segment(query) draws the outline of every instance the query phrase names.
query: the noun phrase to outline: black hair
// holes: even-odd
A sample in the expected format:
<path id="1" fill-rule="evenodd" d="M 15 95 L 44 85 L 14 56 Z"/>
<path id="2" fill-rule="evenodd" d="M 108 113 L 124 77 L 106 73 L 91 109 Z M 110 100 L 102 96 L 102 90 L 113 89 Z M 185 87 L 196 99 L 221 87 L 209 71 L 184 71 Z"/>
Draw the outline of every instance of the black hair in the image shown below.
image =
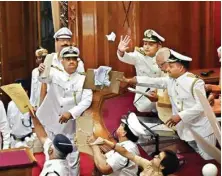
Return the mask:
<path id="1" fill-rule="evenodd" d="M 124 129 L 124 130 L 126 133 L 126 137 L 133 142 L 137 142 L 139 138 L 133 134 L 131 130 L 129 128 L 127 124 L 125 124 Z"/>
<path id="2" fill-rule="evenodd" d="M 189 67 L 189 63 L 191 62 L 187 61 L 179 61 L 179 63 L 185 67 L 187 70 Z"/>
<path id="3" fill-rule="evenodd" d="M 163 152 L 165 153 L 165 157 L 163 159 L 160 164 L 165 168 L 162 171 L 163 175 L 166 176 L 166 175 L 174 173 L 179 167 L 179 160 L 174 152 L 170 150 L 164 150 Z"/>

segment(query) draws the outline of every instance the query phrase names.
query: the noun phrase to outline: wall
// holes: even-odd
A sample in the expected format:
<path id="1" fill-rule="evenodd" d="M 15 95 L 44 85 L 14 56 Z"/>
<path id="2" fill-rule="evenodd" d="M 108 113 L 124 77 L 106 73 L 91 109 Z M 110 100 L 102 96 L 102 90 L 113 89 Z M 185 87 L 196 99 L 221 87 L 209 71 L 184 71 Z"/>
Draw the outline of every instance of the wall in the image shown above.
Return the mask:
<path id="1" fill-rule="evenodd" d="M 101 65 L 107 65 L 112 66 L 113 70 L 124 71 L 127 76 L 132 76 L 135 74 L 134 69 L 132 66 L 122 63 L 117 59 L 116 52 L 119 40 L 121 35 L 130 35 L 132 39 L 129 51 L 133 51 L 134 46 L 142 45 L 142 41 L 144 30 L 149 29 L 154 29 L 166 39 L 164 45 L 177 51 L 193 58 L 191 69 L 206 68 L 218 66 L 218 59 L 215 55 L 215 35 L 219 35 L 218 31 L 220 27 L 215 21 L 215 13 L 220 11 L 215 2 L 201 2 L 197 1 L 191 2 L 151 2 L 153 1 L 146 2 L 130 1 L 96 2 L 91 1 L 89 2 L 80 1 L 82 2 L 69 2 L 69 25 L 75 36 L 74 36 L 73 40 L 80 48 L 81 52 L 81 56 L 85 63 L 86 68 L 95 68 Z M 115 42 L 108 42 L 105 36 L 113 31 L 116 33 L 117 37 Z"/>

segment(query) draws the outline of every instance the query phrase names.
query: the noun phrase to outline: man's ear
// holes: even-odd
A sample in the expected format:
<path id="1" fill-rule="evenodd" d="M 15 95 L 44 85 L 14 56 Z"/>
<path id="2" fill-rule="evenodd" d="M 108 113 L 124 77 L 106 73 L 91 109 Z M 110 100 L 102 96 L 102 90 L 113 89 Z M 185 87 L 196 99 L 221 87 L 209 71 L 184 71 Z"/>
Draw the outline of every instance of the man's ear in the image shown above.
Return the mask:
<path id="1" fill-rule="evenodd" d="M 48 151 L 48 153 L 50 156 L 53 152 L 53 148 L 51 146 Z"/>
<path id="2" fill-rule="evenodd" d="M 127 133 L 128 132 L 124 131 L 121 136 L 124 137 L 125 137 Z"/>

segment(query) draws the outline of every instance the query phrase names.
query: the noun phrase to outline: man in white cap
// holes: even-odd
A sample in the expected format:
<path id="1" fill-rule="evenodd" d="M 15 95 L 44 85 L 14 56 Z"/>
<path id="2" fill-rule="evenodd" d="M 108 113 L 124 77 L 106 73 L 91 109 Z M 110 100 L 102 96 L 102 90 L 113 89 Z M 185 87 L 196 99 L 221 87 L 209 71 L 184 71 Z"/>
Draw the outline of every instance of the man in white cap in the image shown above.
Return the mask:
<path id="1" fill-rule="evenodd" d="M 185 56 L 174 51 L 170 49 L 170 55 L 167 61 L 169 64 L 167 70 L 169 77 L 158 78 L 140 77 L 135 77 L 124 81 L 135 83 L 142 86 L 147 86 L 159 88 L 163 89 L 167 89 L 170 99 L 172 106 L 172 112 L 173 114 L 166 123 L 170 127 L 175 126 L 180 139 L 184 140 L 197 152 L 206 160 L 212 159 L 196 142 L 190 130 L 191 129 L 195 131 L 207 141 L 210 143 L 215 145 L 216 139 L 211 126 L 207 118 L 205 117 L 203 109 L 199 99 L 196 94 L 195 89 L 199 90 L 205 95 L 204 81 L 198 78 L 187 70 L 189 64 L 192 60 L 192 58 Z"/>
<path id="2" fill-rule="evenodd" d="M 7 118 L 6 113 L 4 106 L 4 105 L 0 99 L 0 149 L 2 149 L 1 145 L 2 147 L 3 145 L 3 149 L 8 149 L 10 146 L 10 130 Z"/>
<path id="3" fill-rule="evenodd" d="M 113 150 L 110 151 L 104 154 L 102 154 L 98 145 L 91 145 L 93 152 L 93 156 L 95 164 L 97 168 L 101 173 L 105 175 L 120 176 L 136 176 L 138 171 L 138 166 L 134 163 Z M 145 129 L 140 123 L 135 113 L 130 113 L 127 117 L 127 118 L 121 120 L 121 123 L 116 132 L 116 133 L 118 140 L 118 144 L 125 148 L 126 150 L 135 154 L 135 155 L 139 155 L 139 151 L 137 146 L 136 143 L 138 140 L 140 135 L 142 135 L 146 134 Z M 95 140 L 94 136 L 91 136 L 90 140 L 89 138 L 89 143 L 93 143 Z"/>
<path id="4" fill-rule="evenodd" d="M 60 56 L 62 59 L 61 63 L 63 64 L 64 70 L 59 70 L 55 68 L 51 68 L 50 75 L 46 78 L 39 77 L 39 80 L 50 85 L 47 95 L 43 101 L 36 114 L 45 128 L 48 135 L 50 139 L 54 138 L 56 134 L 63 134 L 69 138 L 73 142 L 73 138 L 75 131 L 75 119 L 79 117 L 91 104 L 92 100 L 92 91 L 89 89 L 83 89 L 83 85 L 85 80 L 85 75 L 82 75 L 77 72 L 79 52 L 78 48 L 70 46 L 62 49 Z M 79 152 L 74 150 L 68 157 L 70 171 L 70 175 L 79 176 Z"/>
<path id="5" fill-rule="evenodd" d="M 52 67 L 56 68 L 59 70 L 64 70 L 63 65 L 61 62 L 61 60 L 60 53 L 63 48 L 71 45 L 71 41 L 72 33 L 67 27 L 64 27 L 60 29 L 54 34 L 55 44 L 55 52 L 57 53 L 53 53 L 49 56 L 52 57 Z M 42 84 L 41 90 L 40 105 L 41 103 L 45 97 L 47 93 L 47 84 Z M 85 72 L 84 65 L 81 59 L 79 57 L 78 62 L 78 66 L 76 70 L 78 72 L 81 74 Z M 39 71 L 43 72 L 42 71 L 45 67 L 45 65 L 44 64 L 40 64 L 39 67 Z"/>
<path id="6" fill-rule="evenodd" d="M 31 87 L 30 102 L 32 106 L 36 109 L 37 109 L 38 105 L 39 107 L 40 99 L 41 84 L 38 80 L 39 70 L 38 72 L 38 67 L 34 69 L 33 68 L 32 74 Z M 42 63 L 43 63 L 45 58 L 48 53 L 48 51 L 46 49 L 42 48 L 38 49 L 37 49 L 35 53 L 36 57 L 36 63 L 38 66 Z"/>
<path id="7" fill-rule="evenodd" d="M 135 48 L 134 52 L 127 53 L 126 51 L 129 47 L 128 48 L 129 43 L 131 40 L 129 36 L 122 37 L 118 46 L 117 55 L 120 61 L 132 65 L 134 65 L 136 70 L 136 75 L 139 76 L 159 77 L 161 75 L 161 71 L 158 67 L 156 63 L 156 56 L 155 58 L 157 51 L 162 47 L 162 43 L 166 40 L 156 32 L 153 30 L 149 29 L 144 32 L 143 45 L 144 46 L 140 48 L 136 47 Z M 153 109 L 155 112 L 155 103 L 153 103 L 146 97 L 140 94 L 136 94 L 134 100 L 134 104 L 138 111 L 141 112 L 151 112 Z M 144 92 L 150 90 L 151 92 L 150 88 L 146 87 L 137 86 L 136 89 Z"/>

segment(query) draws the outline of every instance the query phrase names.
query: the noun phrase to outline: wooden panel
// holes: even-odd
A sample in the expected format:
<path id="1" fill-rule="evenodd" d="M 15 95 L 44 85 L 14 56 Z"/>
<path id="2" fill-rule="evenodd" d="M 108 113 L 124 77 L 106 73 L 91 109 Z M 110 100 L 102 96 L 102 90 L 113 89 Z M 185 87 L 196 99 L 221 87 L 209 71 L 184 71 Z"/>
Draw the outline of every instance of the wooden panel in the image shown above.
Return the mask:
<path id="1" fill-rule="evenodd" d="M 25 79 L 31 77 L 31 71 L 34 67 L 35 57 L 34 53 L 37 45 L 37 35 L 33 35 L 36 31 L 35 27 L 37 27 L 36 18 L 35 2 L 12 2 L 8 1 L 8 2 L 1 3 L 2 10 L 1 13 L 2 18 L 1 23 L 2 27 L 3 26 L 1 38 L 2 52 L 1 51 L 3 82 L 3 84 L 7 84 L 11 83 L 15 81 L 15 79 L 21 78 Z"/>
<path id="2" fill-rule="evenodd" d="M 214 27 L 215 19 L 213 18 L 214 12 L 214 2 L 169 2 L 165 1 L 157 2 L 151 1 L 147 2 L 123 1 L 117 1 L 107 2 L 103 1 L 99 2 L 93 1 L 89 2 L 80 1 L 76 2 L 69 2 L 69 6 L 73 8 L 72 11 L 76 20 L 69 19 L 71 30 L 76 34 L 75 43 L 78 43 L 81 52 L 81 56 L 85 62 L 86 68 L 95 68 L 101 65 L 106 65 L 110 66 L 115 70 L 125 72 L 126 76 L 131 76 L 135 75 L 134 67 L 123 63 L 117 59 L 116 52 L 121 35 L 130 35 L 132 40 L 129 51 L 133 51 L 135 46 L 142 46 L 143 42 L 142 43 L 143 34 L 146 29 L 154 29 L 166 39 L 164 45 L 177 51 L 193 58 L 190 69 L 197 69 L 201 68 L 214 67 L 218 65 L 218 60 L 213 53 L 216 49 L 214 43 Z M 106 34 L 110 34 L 112 31 L 116 33 L 117 37 L 115 42 L 108 42 L 105 36 Z"/>

